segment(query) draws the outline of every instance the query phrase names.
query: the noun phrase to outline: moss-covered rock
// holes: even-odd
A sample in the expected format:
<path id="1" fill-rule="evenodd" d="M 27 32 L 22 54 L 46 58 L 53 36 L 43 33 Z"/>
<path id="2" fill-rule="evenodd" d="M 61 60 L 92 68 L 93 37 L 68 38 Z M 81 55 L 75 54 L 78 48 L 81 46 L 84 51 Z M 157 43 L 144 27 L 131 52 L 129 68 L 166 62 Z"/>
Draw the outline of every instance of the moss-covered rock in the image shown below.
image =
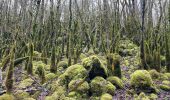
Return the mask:
<path id="1" fill-rule="evenodd" d="M 58 68 L 62 67 L 64 69 L 68 68 L 68 62 L 64 61 L 60 61 L 57 66 Z"/>
<path id="2" fill-rule="evenodd" d="M 157 100 L 158 98 L 158 96 L 157 95 L 152 93 L 152 94 L 149 95 L 149 99 L 152 100 Z"/>
<path id="3" fill-rule="evenodd" d="M 70 91 L 76 91 L 80 93 L 84 93 L 87 94 L 89 89 L 90 89 L 88 82 L 83 80 L 84 79 L 78 79 L 70 81 L 70 83 L 68 85 Z"/>
<path id="4" fill-rule="evenodd" d="M 106 79 L 113 84 L 115 86 L 117 87 L 115 88 L 119 88 L 121 89 L 125 86 L 124 85 L 121 79 L 117 77 L 113 76 L 109 77 Z"/>
<path id="5" fill-rule="evenodd" d="M 86 68 L 89 72 L 89 78 L 92 79 L 97 76 L 102 76 L 100 77 L 106 78 L 108 76 L 107 69 L 99 59 L 97 56 L 90 56 L 90 57 L 83 59 L 82 63 L 85 69 Z"/>
<path id="6" fill-rule="evenodd" d="M 103 87 L 103 93 L 108 93 L 112 95 L 114 95 L 116 88 L 111 82 L 107 81 L 106 85 Z"/>
<path id="7" fill-rule="evenodd" d="M 45 69 L 46 71 L 47 66 L 46 68 L 47 65 L 41 61 L 33 61 L 33 70 L 37 71 L 36 70 L 38 66 L 43 66 Z"/>
<path id="8" fill-rule="evenodd" d="M 15 95 L 16 99 L 21 100 L 25 98 L 28 98 L 30 96 L 29 93 L 26 92 L 22 90 L 18 90 L 14 95 Z"/>
<path id="9" fill-rule="evenodd" d="M 168 76 L 166 74 L 160 73 L 159 81 L 160 80 L 168 80 Z"/>
<path id="10" fill-rule="evenodd" d="M 87 70 L 81 65 L 75 64 L 77 65 L 73 65 L 67 68 L 65 72 L 61 75 L 59 77 L 59 84 L 64 84 L 62 85 L 67 84 L 70 82 L 70 81 L 75 79 L 82 78 L 86 77 L 88 74 Z"/>
<path id="11" fill-rule="evenodd" d="M 28 79 L 24 79 L 23 82 L 22 80 L 18 86 L 18 88 L 26 88 L 32 85 L 34 81 L 35 80 L 30 79 L 32 78 L 26 78 Z"/>
<path id="12" fill-rule="evenodd" d="M 167 91 L 170 91 L 170 86 L 162 84 L 160 85 L 160 89 Z"/>
<path id="13" fill-rule="evenodd" d="M 100 97 L 95 95 L 92 95 L 90 98 L 90 100 L 100 100 Z"/>
<path id="14" fill-rule="evenodd" d="M 165 74 L 168 78 L 169 80 L 170 78 L 170 73 L 165 73 L 164 76 Z"/>
<path id="15" fill-rule="evenodd" d="M 146 87 L 144 88 L 148 87 L 151 87 L 153 83 L 152 79 L 148 71 L 144 70 L 137 70 L 132 74 L 130 75 L 131 79 L 130 80 L 131 85 L 135 87 Z"/>
<path id="16" fill-rule="evenodd" d="M 112 95 L 114 95 L 114 94 L 116 87 L 110 82 L 105 80 L 104 78 L 100 77 L 96 77 L 91 81 L 90 86 L 91 92 L 95 95 L 101 95 L 103 93 L 108 93 Z"/>
<path id="17" fill-rule="evenodd" d="M 170 81 L 166 80 L 165 80 L 161 82 L 163 83 L 161 84 L 170 85 Z"/>
<path id="18" fill-rule="evenodd" d="M 0 100 L 14 100 L 14 96 L 10 94 L 4 94 L 0 96 Z"/>
<path id="19" fill-rule="evenodd" d="M 36 75 L 37 73 L 41 81 L 41 84 L 45 83 L 46 79 L 45 78 L 45 70 L 43 65 L 39 65 L 36 70 L 35 73 Z"/>
<path id="20" fill-rule="evenodd" d="M 41 53 L 40 53 L 37 51 L 33 51 L 33 56 L 37 57 L 41 57 Z"/>
<path id="21" fill-rule="evenodd" d="M 150 100 L 148 96 L 146 96 L 144 92 L 142 92 L 138 95 L 140 96 L 138 96 L 133 100 Z"/>
<path id="22" fill-rule="evenodd" d="M 49 73 L 45 75 L 46 80 L 48 81 L 54 79 L 56 76 L 57 75 L 53 73 Z"/>
<path id="23" fill-rule="evenodd" d="M 83 53 L 80 54 L 80 58 L 82 61 L 85 57 L 86 58 L 88 57 Z"/>
<path id="24" fill-rule="evenodd" d="M 47 100 L 64 100 L 65 96 L 65 92 L 66 92 L 64 88 L 60 86 L 58 87 L 57 87 L 56 91 L 50 96 L 48 96 L 44 99 Z"/>
<path id="25" fill-rule="evenodd" d="M 158 72 L 154 69 L 152 70 L 150 70 L 149 73 L 151 75 L 152 79 L 158 79 L 160 75 L 159 72 Z"/>
<path id="26" fill-rule="evenodd" d="M 106 93 L 102 95 L 100 99 L 101 100 L 112 100 L 113 97 L 111 97 L 113 96 L 107 93 Z"/>
<path id="27" fill-rule="evenodd" d="M 69 93 L 68 96 L 69 97 L 71 97 L 75 99 L 79 99 L 82 98 L 82 95 L 79 93 L 75 91 L 73 91 Z"/>

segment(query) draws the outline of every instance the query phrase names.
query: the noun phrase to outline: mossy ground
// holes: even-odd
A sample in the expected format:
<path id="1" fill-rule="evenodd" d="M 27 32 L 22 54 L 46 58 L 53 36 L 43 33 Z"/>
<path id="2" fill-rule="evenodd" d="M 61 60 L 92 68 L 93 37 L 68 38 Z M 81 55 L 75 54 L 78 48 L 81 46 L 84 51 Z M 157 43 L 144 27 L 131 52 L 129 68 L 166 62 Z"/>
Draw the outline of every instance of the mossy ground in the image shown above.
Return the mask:
<path id="1" fill-rule="evenodd" d="M 47 65 L 38 59 L 33 60 L 33 69 L 34 71 L 32 76 L 28 76 L 24 68 L 24 64 L 15 68 L 14 73 L 15 80 L 14 84 L 13 95 L 4 94 L 0 96 L 0 100 L 8 100 L 6 98 L 14 99 L 19 100 L 60 100 L 118 100 L 142 100 L 157 100 L 155 99 L 164 100 L 170 100 L 170 73 L 166 73 L 160 72 L 160 73 L 154 70 L 143 71 L 139 70 L 140 66 L 140 57 L 139 51 L 140 48 L 129 40 L 121 40 L 120 43 L 121 44 L 118 50 L 120 55 L 121 55 L 120 60 L 120 65 L 122 73 L 122 77 L 121 79 L 117 77 L 113 76 L 108 76 L 107 64 L 107 60 L 105 54 L 101 54 L 101 53 L 94 55 L 94 52 L 90 51 L 87 53 L 81 53 L 80 58 L 77 64 L 69 66 L 67 66 L 67 61 L 65 56 L 58 64 L 58 70 L 55 74 L 50 72 L 50 64 L 48 61 Z M 43 66 L 45 73 L 45 80 L 44 84 L 38 84 L 42 82 L 40 78 L 35 72 L 39 65 Z M 100 75 L 91 71 L 94 67 L 95 72 L 103 73 L 104 75 Z M 147 91 L 137 87 L 142 86 L 147 87 Z M 90 79 L 89 73 L 93 73 L 94 77 Z M 42 53 L 34 52 L 35 55 L 39 56 Z M 2 90 L 4 90 L 4 84 L 2 84 Z M 155 91 L 151 91 L 153 88 Z M 2 74 L 5 76 L 5 73 Z"/>

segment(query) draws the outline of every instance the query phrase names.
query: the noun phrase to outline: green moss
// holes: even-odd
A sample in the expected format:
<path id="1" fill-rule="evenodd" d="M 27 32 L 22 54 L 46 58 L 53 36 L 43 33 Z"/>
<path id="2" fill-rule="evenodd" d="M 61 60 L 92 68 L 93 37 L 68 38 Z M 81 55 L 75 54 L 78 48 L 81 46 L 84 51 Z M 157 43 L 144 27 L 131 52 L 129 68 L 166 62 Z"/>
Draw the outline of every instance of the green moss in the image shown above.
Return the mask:
<path id="1" fill-rule="evenodd" d="M 137 70 L 132 74 L 130 75 L 131 79 L 130 80 L 131 85 L 135 87 L 151 87 L 153 83 L 152 79 L 148 71 L 144 70 Z"/>
<path id="2" fill-rule="evenodd" d="M 33 70 L 36 70 L 38 66 L 44 66 L 44 69 L 47 65 L 41 61 L 33 61 Z"/>
<path id="3" fill-rule="evenodd" d="M 166 80 L 165 79 L 162 83 L 162 84 L 169 85 L 170 85 L 170 81 Z"/>
<path id="4" fill-rule="evenodd" d="M 162 80 L 168 80 L 168 76 L 165 74 L 160 73 L 160 75 L 159 79 Z"/>
<path id="5" fill-rule="evenodd" d="M 160 87 L 161 89 L 166 91 L 170 91 L 170 86 L 161 84 Z"/>
<path id="6" fill-rule="evenodd" d="M 159 72 L 158 72 L 154 69 L 152 70 L 150 70 L 149 73 L 151 75 L 152 79 L 158 79 L 160 75 Z"/>
<path id="7" fill-rule="evenodd" d="M 87 58 L 83 59 L 82 63 L 84 67 L 85 68 L 89 71 L 89 75 L 90 79 L 92 79 L 97 76 L 100 76 L 106 78 L 108 76 L 107 69 L 99 59 L 97 56 L 93 55 L 94 56 L 91 56 Z"/>
<path id="8" fill-rule="evenodd" d="M 41 92 L 42 91 L 34 91 L 36 92 L 32 95 L 30 96 L 35 99 L 36 99 L 40 96 Z"/>
<path id="9" fill-rule="evenodd" d="M 29 93 L 26 92 L 22 90 L 19 90 L 15 93 L 15 97 L 20 100 L 25 99 L 23 98 L 28 98 L 30 96 Z"/>
<path id="10" fill-rule="evenodd" d="M 80 55 L 80 59 L 83 60 L 85 58 L 86 58 L 88 57 L 84 54 L 82 52 Z"/>
<path id="11" fill-rule="evenodd" d="M 48 96 L 44 99 L 47 100 L 63 100 L 65 97 L 64 93 L 65 95 L 65 90 L 62 88 L 57 88 L 59 89 L 55 91 L 51 96 Z"/>
<path id="12" fill-rule="evenodd" d="M 68 97 L 77 98 L 78 99 L 79 98 L 80 99 L 81 98 L 81 94 L 75 91 L 73 91 L 69 93 L 68 96 Z"/>
<path id="13" fill-rule="evenodd" d="M 68 67 L 68 63 L 65 61 L 60 61 L 57 66 L 59 69 L 61 67 L 65 69 Z"/>
<path id="14" fill-rule="evenodd" d="M 106 93 L 102 95 L 100 99 L 101 100 L 112 100 L 112 95 L 111 95 L 107 93 Z"/>
<path id="15" fill-rule="evenodd" d="M 107 81 L 106 85 L 103 87 L 103 93 L 108 93 L 112 95 L 114 95 L 116 88 L 111 82 Z"/>
<path id="16" fill-rule="evenodd" d="M 95 95 L 101 95 L 103 93 L 109 93 L 113 95 L 115 91 L 116 87 L 111 83 L 110 82 L 105 80 L 104 78 L 100 77 L 96 77 L 91 81 L 90 85 L 91 89 L 90 87 L 92 93 Z"/>
<path id="17" fill-rule="evenodd" d="M 117 77 L 113 76 L 109 77 L 106 79 L 112 83 L 112 84 L 116 86 L 116 88 L 121 88 L 121 90 L 124 86 L 123 82 L 122 81 L 122 80 Z"/>
<path id="18" fill-rule="evenodd" d="M 51 80 L 57 76 L 53 73 L 49 73 L 45 75 L 45 77 L 47 81 Z"/>
<path id="19" fill-rule="evenodd" d="M 85 78 L 83 77 L 87 76 L 87 70 L 81 65 L 75 64 L 77 65 L 73 65 L 67 68 L 65 72 L 61 75 L 59 76 L 59 80 L 60 82 L 58 83 L 63 84 L 67 84 L 72 80 L 80 78 Z"/>
<path id="20" fill-rule="evenodd" d="M 10 94 L 4 94 L 0 96 L 0 100 L 14 100 L 14 96 Z"/>
<path id="21" fill-rule="evenodd" d="M 33 51 L 33 56 L 37 57 L 41 57 L 42 54 L 37 51 Z"/>
<path id="22" fill-rule="evenodd" d="M 144 92 L 142 92 L 138 95 L 140 96 L 136 96 L 138 97 L 133 100 L 150 100 L 148 96 L 146 96 Z"/>
<path id="23" fill-rule="evenodd" d="M 97 95 L 92 95 L 90 98 L 90 100 L 100 100 L 100 97 L 96 96 Z"/>
<path id="24" fill-rule="evenodd" d="M 45 71 L 44 66 L 40 65 L 39 65 L 36 70 L 35 73 L 38 74 L 38 75 L 41 80 L 41 84 L 42 84 L 46 81 L 45 76 Z"/>
<path id="25" fill-rule="evenodd" d="M 170 80 L 170 73 L 166 73 L 163 75 L 166 75 Z"/>
<path id="26" fill-rule="evenodd" d="M 31 98 L 25 98 L 22 100 L 35 100 L 37 99 Z"/>
<path id="27" fill-rule="evenodd" d="M 152 100 L 157 100 L 158 98 L 158 96 L 157 95 L 152 93 L 151 95 L 150 93 L 149 99 Z"/>
<path id="28" fill-rule="evenodd" d="M 30 86 L 31 86 L 34 81 L 30 78 L 26 79 L 23 80 L 23 82 L 22 80 L 18 86 L 18 88 L 26 88 Z"/>
<path id="29" fill-rule="evenodd" d="M 76 91 L 80 93 L 88 93 L 89 87 L 90 89 L 88 82 L 84 81 L 83 80 L 83 79 L 78 79 L 70 81 L 69 86 L 68 84 L 69 90 L 71 90 Z M 82 84 L 82 82 L 83 82 L 83 83 Z M 80 83 L 80 84 L 79 85 L 79 83 Z"/>

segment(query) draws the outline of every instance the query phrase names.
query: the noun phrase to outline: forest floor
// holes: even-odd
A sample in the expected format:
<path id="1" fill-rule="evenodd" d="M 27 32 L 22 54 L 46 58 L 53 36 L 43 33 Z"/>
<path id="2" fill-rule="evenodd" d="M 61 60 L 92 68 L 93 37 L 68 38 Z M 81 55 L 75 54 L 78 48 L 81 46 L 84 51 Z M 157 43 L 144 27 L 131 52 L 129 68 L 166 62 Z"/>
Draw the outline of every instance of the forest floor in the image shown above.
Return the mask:
<path id="1" fill-rule="evenodd" d="M 60 79 L 63 76 L 68 72 L 72 73 L 72 74 L 77 76 L 81 75 L 84 71 L 80 71 L 80 73 L 76 73 L 77 69 L 73 68 L 73 72 L 69 71 L 69 66 L 67 69 L 59 68 L 57 73 L 61 73 L 58 75 L 56 75 L 49 72 L 50 67 L 42 62 L 43 61 L 34 61 L 33 64 L 34 64 L 34 68 L 32 69 L 36 70 L 36 66 L 40 65 L 44 65 L 45 66 L 46 78 L 47 81 L 43 84 L 40 83 L 40 81 L 39 76 L 35 74 L 34 76 L 27 75 L 24 69 L 24 64 L 15 68 L 14 74 L 14 78 L 15 80 L 13 92 L 14 92 L 14 97 L 18 99 L 15 100 L 67 100 L 97 100 L 101 99 L 96 97 L 94 98 L 89 97 L 85 98 L 80 98 L 77 94 L 75 95 L 67 93 L 70 91 L 65 90 L 65 87 L 60 86 L 57 84 Z M 139 89 L 135 89 L 131 87 L 130 82 L 131 74 L 135 72 L 135 71 L 139 69 L 140 57 L 139 53 L 140 49 L 139 47 L 129 40 L 121 40 L 120 43 L 122 45 L 119 45 L 120 51 L 122 55 L 121 56 L 120 64 L 122 72 L 122 79 L 124 86 L 122 89 L 117 89 L 114 91 L 113 100 L 139 100 L 139 94 L 144 91 L 142 91 Z M 158 87 L 162 84 L 163 84 L 163 81 L 167 83 L 170 88 L 170 78 L 162 73 L 159 74 L 161 74 L 159 79 L 153 79 L 153 82 L 158 89 L 159 92 L 155 93 L 152 93 L 149 88 L 145 91 L 145 95 L 140 99 L 142 100 L 170 100 L 170 90 L 166 91 Z M 2 72 L 3 79 L 2 82 L 0 91 L 2 95 L 3 94 L 5 89 L 4 80 L 5 82 L 5 73 L 7 72 Z M 104 55 L 100 54 L 96 55 L 102 60 L 105 65 L 106 61 L 106 59 Z M 94 54 L 92 53 L 88 53 L 86 54 L 82 54 L 80 58 L 83 59 L 92 55 Z M 102 99 L 105 100 L 111 100 L 109 99 Z M 80 59 L 80 64 L 82 63 Z M 65 58 L 62 60 L 65 61 Z M 72 98 L 75 97 L 77 98 Z M 70 75 L 71 78 L 71 74 Z"/>

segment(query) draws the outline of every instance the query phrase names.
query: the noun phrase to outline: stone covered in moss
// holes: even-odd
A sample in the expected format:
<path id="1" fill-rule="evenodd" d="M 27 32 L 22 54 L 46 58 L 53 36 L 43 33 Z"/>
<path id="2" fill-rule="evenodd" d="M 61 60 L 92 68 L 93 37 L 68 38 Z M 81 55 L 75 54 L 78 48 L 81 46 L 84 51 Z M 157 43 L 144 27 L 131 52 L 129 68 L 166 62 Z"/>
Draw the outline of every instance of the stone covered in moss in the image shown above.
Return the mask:
<path id="1" fill-rule="evenodd" d="M 21 100 L 25 98 L 28 98 L 30 96 L 29 93 L 26 92 L 22 90 L 19 90 L 14 94 L 17 99 Z"/>
<path id="2" fill-rule="evenodd" d="M 23 82 L 22 80 L 18 86 L 18 88 L 26 88 L 32 85 L 34 81 L 30 78 L 26 78 L 28 79 L 24 79 Z"/>
<path id="3" fill-rule="evenodd" d="M 65 97 L 65 92 L 66 92 L 64 88 L 65 87 L 58 86 L 55 92 L 50 96 L 46 96 L 45 100 L 63 100 Z"/>
<path id="4" fill-rule="evenodd" d="M 107 80 L 112 83 L 112 84 L 116 86 L 116 88 L 118 88 L 122 89 L 124 86 L 124 84 L 121 79 L 115 76 L 110 76 L 112 77 L 108 77 Z"/>
<path id="5" fill-rule="evenodd" d="M 153 83 L 152 79 L 148 71 L 144 70 L 137 70 L 132 74 L 130 75 L 131 79 L 130 80 L 131 85 L 135 87 L 146 87 L 144 88 L 148 87 L 151 87 Z"/>
<path id="6" fill-rule="evenodd" d="M 142 92 L 138 95 L 140 96 L 138 96 L 133 100 L 150 100 L 148 96 L 146 96 L 144 92 Z"/>
<path id="7" fill-rule="evenodd" d="M 160 73 L 159 81 L 160 80 L 168 80 L 168 76 L 166 74 Z"/>
<path id="8" fill-rule="evenodd" d="M 158 96 L 157 95 L 152 93 L 152 94 L 149 95 L 149 99 L 152 100 L 157 100 L 158 98 Z"/>
<path id="9" fill-rule="evenodd" d="M 154 69 L 152 70 L 150 70 L 149 73 L 151 75 L 152 79 L 158 79 L 160 75 L 159 72 L 158 72 Z"/>
<path id="10" fill-rule="evenodd" d="M 4 94 L 0 96 L 0 100 L 14 100 L 14 96 L 10 94 Z"/>
<path id="11" fill-rule="evenodd" d="M 82 96 L 79 92 L 73 91 L 69 93 L 68 96 L 69 97 L 74 98 L 76 100 L 78 99 L 82 99 Z"/>
<path id="12" fill-rule="evenodd" d="M 160 89 L 167 91 L 170 91 L 170 86 L 168 85 L 161 84 L 160 87 Z"/>
<path id="13" fill-rule="evenodd" d="M 39 65 L 36 70 L 35 73 L 36 74 L 38 75 L 41 81 L 41 84 L 45 83 L 46 79 L 45 78 L 45 70 L 43 65 Z"/>
<path id="14" fill-rule="evenodd" d="M 90 89 L 88 82 L 83 80 L 84 79 L 78 79 L 70 81 L 70 83 L 68 85 L 70 91 L 76 91 L 80 93 L 86 93 L 87 94 L 89 89 Z"/>
<path id="15" fill-rule="evenodd" d="M 166 80 L 165 81 L 164 80 L 160 86 L 161 89 L 166 91 L 170 91 L 170 81 Z"/>
<path id="16" fill-rule="evenodd" d="M 95 95 L 101 95 L 103 93 L 110 93 L 111 95 L 115 95 L 114 94 L 116 88 L 113 84 L 108 81 L 107 82 L 104 78 L 100 77 L 96 77 L 91 81 L 90 85 L 91 89 L 90 87 L 92 93 Z"/>
<path id="17" fill-rule="evenodd" d="M 163 83 L 161 84 L 170 85 L 170 81 L 166 80 L 165 80 L 161 82 Z"/>
<path id="18" fill-rule="evenodd" d="M 98 57 L 94 55 L 95 56 L 91 56 L 87 58 L 83 59 L 82 63 L 85 69 L 86 68 L 89 72 L 89 78 L 92 79 L 97 76 L 102 76 L 100 77 L 106 78 L 108 76 L 107 69 L 99 59 Z"/>
<path id="19" fill-rule="evenodd" d="M 44 66 L 45 70 L 47 65 L 41 61 L 33 61 L 33 70 L 37 71 L 36 70 L 38 66 Z"/>
<path id="20" fill-rule="evenodd" d="M 90 98 L 90 100 L 100 100 L 100 97 L 95 95 L 92 95 Z"/>
<path id="21" fill-rule="evenodd" d="M 59 77 L 59 84 L 63 84 L 61 85 L 67 84 L 72 80 L 80 78 L 82 78 L 86 77 L 88 73 L 86 69 L 81 65 L 75 64 L 77 65 L 73 65 L 67 68 L 65 72 L 61 75 Z"/>
<path id="22" fill-rule="evenodd" d="M 40 53 L 37 51 L 33 51 L 33 56 L 37 57 L 41 57 L 41 53 Z"/>
<path id="23" fill-rule="evenodd" d="M 164 76 L 165 74 L 168 78 L 169 80 L 170 78 L 170 73 L 165 73 Z"/>
<path id="24" fill-rule="evenodd" d="M 63 67 L 61 68 L 66 69 L 68 66 L 68 62 L 64 61 L 60 61 L 57 66 L 58 68 Z"/>
<path id="25" fill-rule="evenodd" d="M 111 97 L 113 96 L 107 93 L 106 93 L 102 95 L 100 99 L 101 100 L 112 100 L 113 97 Z"/>
<path id="26" fill-rule="evenodd" d="M 45 75 L 46 80 L 48 81 L 53 79 L 57 76 L 53 73 L 49 73 Z"/>

